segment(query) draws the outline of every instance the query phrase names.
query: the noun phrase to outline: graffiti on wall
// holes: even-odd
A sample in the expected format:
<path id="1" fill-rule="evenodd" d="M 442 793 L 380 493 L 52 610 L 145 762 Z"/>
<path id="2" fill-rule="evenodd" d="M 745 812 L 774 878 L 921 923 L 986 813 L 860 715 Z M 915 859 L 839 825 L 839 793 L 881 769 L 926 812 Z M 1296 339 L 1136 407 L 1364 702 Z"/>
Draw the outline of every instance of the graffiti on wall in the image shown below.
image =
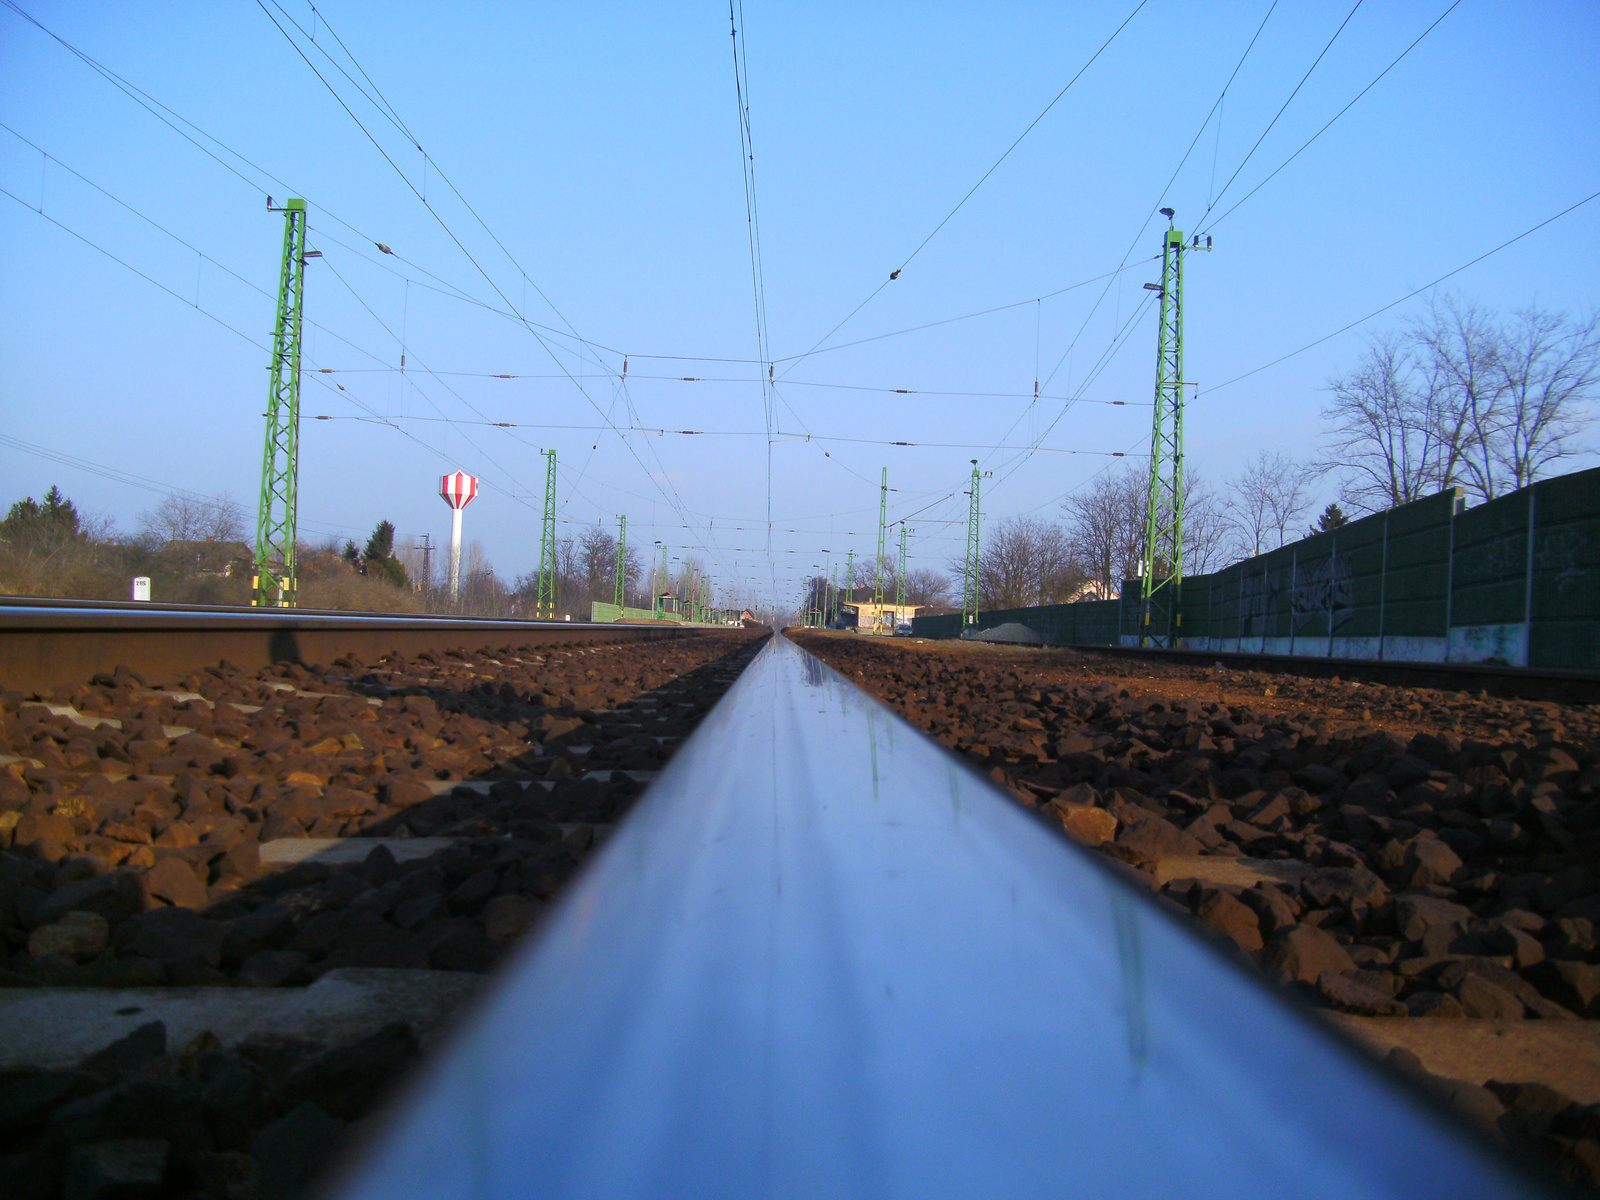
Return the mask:
<path id="1" fill-rule="evenodd" d="M 1287 612 L 1291 617 L 1291 630 L 1296 633 L 1336 631 L 1348 623 L 1353 614 L 1353 572 L 1349 559 L 1323 558 L 1290 569 L 1245 574 L 1241 581 L 1240 636 L 1267 636 L 1274 628 L 1274 619 Z"/>

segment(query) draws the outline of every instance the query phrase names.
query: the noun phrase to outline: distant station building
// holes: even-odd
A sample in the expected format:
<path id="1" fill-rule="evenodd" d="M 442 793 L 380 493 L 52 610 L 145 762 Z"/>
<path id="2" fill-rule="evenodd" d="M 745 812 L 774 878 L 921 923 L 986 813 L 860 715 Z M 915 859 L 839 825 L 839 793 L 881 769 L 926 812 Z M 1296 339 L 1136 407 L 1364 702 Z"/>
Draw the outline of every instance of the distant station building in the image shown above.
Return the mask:
<path id="1" fill-rule="evenodd" d="M 859 632 L 892 635 L 905 626 L 909 626 L 912 619 L 921 609 L 914 605 L 899 605 L 862 599 L 841 598 L 839 602 L 839 628 L 855 628 Z"/>

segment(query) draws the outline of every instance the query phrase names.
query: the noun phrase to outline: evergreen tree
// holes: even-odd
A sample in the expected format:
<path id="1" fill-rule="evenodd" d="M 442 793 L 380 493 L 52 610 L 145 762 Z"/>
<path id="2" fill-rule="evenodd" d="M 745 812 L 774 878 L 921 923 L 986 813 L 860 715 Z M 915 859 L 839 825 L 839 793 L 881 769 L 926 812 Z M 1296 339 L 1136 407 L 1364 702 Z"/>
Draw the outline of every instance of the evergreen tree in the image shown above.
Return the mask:
<path id="1" fill-rule="evenodd" d="M 1336 502 L 1330 502 L 1319 517 L 1316 525 L 1311 528 L 1309 532 L 1313 535 L 1335 529 L 1348 524 L 1349 519 Z"/>
<path id="2" fill-rule="evenodd" d="M 393 554 L 393 546 L 395 530 L 391 522 L 383 519 L 377 526 L 368 540 L 362 559 L 369 575 L 375 573 L 377 577 L 398 587 L 408 586 L 407 574 L 404 567 Z"/>
<path id="3" fill-rule="evenodd" d="M 0 521 L 0 539 L 22 550 L 51 552 L 84 536 L 77 508 L 56 486 L 52 486 L 41 504 L 30 496 L 12 504 L 4 521 Z"/>

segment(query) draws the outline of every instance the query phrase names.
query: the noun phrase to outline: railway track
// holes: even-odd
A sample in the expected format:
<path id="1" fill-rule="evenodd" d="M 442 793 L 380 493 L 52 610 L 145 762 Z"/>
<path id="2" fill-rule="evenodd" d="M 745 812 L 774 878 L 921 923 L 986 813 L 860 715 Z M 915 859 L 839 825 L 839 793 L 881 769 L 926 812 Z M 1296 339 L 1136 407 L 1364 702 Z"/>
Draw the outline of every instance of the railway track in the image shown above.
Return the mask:
<path id="1" fill-rule="evenodd" d="M 699 628 L 521 621 L 445 616 L 385 615 L 309 610 L 259 610 L 222 607 L 0 598 L 0 687 L 34 691 L 78 684 L 121 667 L 142 676 L 175 678 L 225 662 L 249 671 L 282 663 L 319 664 L 352 653 L 369 658 L 384 654 L 627 641 L 636 642 L 695 635 Z"/>
<path id="2" fill-rule="evenodd" d="M 1600 704 L 1600 677 L 1590 672 L 1526 668 L 1494 664 L 1339 659 L 1301 655 L 1277 655 L 1085 645 L 1069 647 L 1080 654 L 1197 666 L 1222 666 L 1237 670 L 1274 672 L 1318 679 L 1354 680 L 1408 688 L 1479 692 L 1491 696 L 1572 704 Z"/>
<path id="3" fill-rule="evenodd" d="M 1234 669 L 1186 656 L 1099 653 L 947 642 L 909 643 L 805 633 L 799 640 L 963 758 L 1040 819 L 1129 868 L 1129 877 L 1211 928 L 1261 969 L 1382 1051 L 1418 1052 L 1457 1106 L 1593 1183 L 1597 1174 L 1581 1165 L 1584 1122 L 1600 1097 L 1600 872 L 1600 712 L 1590 705 L 1510 699 L 1477 689 L 1400 686 L 1407 674 L 1378 674 L 1380 682 Z"/>
<path id="4" fill-rule="evenodd" d="M 1193 936 L 1258 883 L 1160 879 L 1161 847 L 1127 832 L 1174 810 L 1176 790 L 1071 797 L 1027 770 L 1046 765 L 1027 721 L 1100 736 L 1094 709 L 1053 713 L 1052 684 L 962 676 L 909 678 L 903 663 L 839 657 L 905 648 L 801 638 L 990 777 L 968 771 L 815 657 L 752 632 L 624 631 L 473 624 L 471 632 L 433 627 L 424 650 L 346 642 L 255 666 L 194 648 L 165 675 L 96 666 L 98 677 L 0 691 L 0 934 L 0 1190 L 9 1196 L 145 1189 L 150 1195 L 295 1196 L 362 1130 L 370 1148 L 343 1169 L 348 1196 L 551 1194 L 1059 1194 L 1066 1180 L 1101 1195 L 1538 1195 L 1487 1140 L 1538 1098 L 1437 1079 L 1399 1054 L 1387 1070 L 1352 1052 L 1227 952 Z M 1588 1127 L 1569 1103 L 1546 1117 L 1533 1149 L 1570 1171 Z M 1367 704 L 1415 723 L 1449 722 L 1452 703 L 1384 695 Z M 1087 854 L 1041 828 L 1036 816 L 1082 837 L 1084 820 L 1115 826 L 1101 854 Z M 378 1135 L 371 1116 L 434 1044 L 404 1105 Z M 472 1022 L 439 1042 L 479 979 L 504 966 Z M 1343 937 L 1295 885 L 1292 928 Z M 1550 747 L 1591 731 L 1573 714 L 1547 707 L 1537 720 L 1561 726 Z M 1116 715 L 1154 753 L 1165 743 L 1117 698 Z M 208 638 L 207 613 L 181 614 L 187 640 Z M 1200 857 L 1237 870 L 1250 856 L 1200 847 Z M 1510 719 L 1510 702 L 1485 700 L 1481 723 Z M 1367 959 L 1332 973 L 1371 988 Z M 1320 973 L 1299 988 L 1328 1010 Z M 1234 730 L 1230 754 L 1262 740 Z M 962 737 L 929 716 L 963 718 Z M 347 1008 L 305 1023 L 341 995 Z"/>

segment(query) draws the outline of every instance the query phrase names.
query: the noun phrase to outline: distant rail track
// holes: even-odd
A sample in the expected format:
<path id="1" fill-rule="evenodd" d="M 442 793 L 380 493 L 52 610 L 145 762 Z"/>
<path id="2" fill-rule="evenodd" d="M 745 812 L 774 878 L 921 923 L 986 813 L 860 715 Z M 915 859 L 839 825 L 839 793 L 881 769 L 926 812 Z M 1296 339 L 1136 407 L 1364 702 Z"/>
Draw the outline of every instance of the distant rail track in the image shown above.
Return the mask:
<path id="1" fill-rule="evenodd" d="M 323 664 L 347 653 L 368 657 L 391 653 L 413 654 L 450 649 L 473 651 L 509 646 L 553 646 L 621 641 L 640 642 L 694 635 L 705 629 L 424 615 L 344 612 L 8 598 L 0 600 L 0 687 L 34 690 L 79 684 L 120 667 L 151 678 L 181 675 L 226 661 L 242 669 L 253 670 L 278 663 Z"/>
<path id="2" fill-rule="evenodd" d="M 1445 663 L 1356 659 L 1092 645 L 1074 645 L 1066 648 L 1088 654 L 1157 661 L 1194 666 L 1222 665 L 1232 669 L 1274 672 L 1324 679 L 1356 679 L 1395 686 L 1471 692 L 1481 690 L 1491 696 L 1572 704 L 1600 703 L 1600 675 L 1589 672 L 1526 668 L 1487 663 Z"/>

